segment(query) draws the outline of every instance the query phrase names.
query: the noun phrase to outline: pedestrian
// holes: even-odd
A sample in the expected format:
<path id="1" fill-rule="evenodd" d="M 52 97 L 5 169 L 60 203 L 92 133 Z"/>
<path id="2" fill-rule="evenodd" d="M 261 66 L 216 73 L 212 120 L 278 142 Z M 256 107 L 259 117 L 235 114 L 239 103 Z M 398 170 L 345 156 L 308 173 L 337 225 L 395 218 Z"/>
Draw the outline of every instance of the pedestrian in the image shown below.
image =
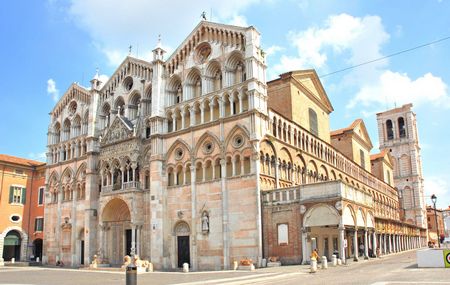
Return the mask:
<path id="1" fill-rule="evenodd" d="M 319 257 L 317 249 L 314 249 L 311 254 L 311 259 L 315 258 L 313 259 L 317 260 L 319 259 Z"/>
<path id="2" fill-rule="evenodd" d="M 361 243 L 359 247 L 360 254 L 361 255 L 359 256 L 364 255 L 364 245 Z"/>

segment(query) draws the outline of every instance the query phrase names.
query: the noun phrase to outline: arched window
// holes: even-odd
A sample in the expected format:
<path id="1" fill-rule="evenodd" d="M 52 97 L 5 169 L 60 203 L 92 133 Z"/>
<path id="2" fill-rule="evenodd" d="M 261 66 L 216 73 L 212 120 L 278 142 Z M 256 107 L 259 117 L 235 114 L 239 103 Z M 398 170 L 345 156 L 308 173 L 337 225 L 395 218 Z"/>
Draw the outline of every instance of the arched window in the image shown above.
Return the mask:
<path id="1" fill-rule="evenodd" d="M 310 132 L 316 136 L 318 136 L 318 126 L 317 115 L 315 111 L 313 109 L 309 108 L 309 118 Z"/>
<path id="2" fill-rule="evenodd" d="M 401 117 L 399 118 L 398 119 L 399 136 L 401 138 L 407 137 L 406 136 L 406 128 L 405 124 L 404 119 L 405 118 Z"/>
<path id="3" fill-rule="evenodd" d="M 392 140 L 394 137 L 393 128 L 393 124 L 391 120 L 387 120 L 386 122 L 387 138 L 388 140 Z"/>

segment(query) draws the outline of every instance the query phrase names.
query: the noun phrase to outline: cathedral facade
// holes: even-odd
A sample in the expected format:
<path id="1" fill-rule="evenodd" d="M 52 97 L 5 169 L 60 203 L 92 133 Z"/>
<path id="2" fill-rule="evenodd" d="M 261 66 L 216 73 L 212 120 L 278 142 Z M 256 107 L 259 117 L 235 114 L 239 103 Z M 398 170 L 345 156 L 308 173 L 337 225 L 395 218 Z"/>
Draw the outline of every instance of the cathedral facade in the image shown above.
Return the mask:
<path id="1" fill-rule="evenodd" d="M 265 76 L 265 55 L 260 46 L 260 35 L 254 27 L 238 27 L 202 21 L 167 59 L 159 44 L 153 51 L 153 61 L 147 61 L 128 56 L 107 82 L 101 82 L 97 74 L 92 80 L 90 89 L 73 83 L 52 110 L 48 133 L 45 219 L 44 263 L 53 264 L 59 260 L 70 266 L 87 266 L 95 254 L 102 263 L 119 266 L 124 256 L 136 254 L 151 261 L 156 269 L 173 270 L 188 262 L 193 270 L 229 269 L 235 260 L 250 259 L 260 266 L 264 257 L 279 256 L 284 264 L 306 262 L 312 248 L 320 246 L 329 253 L 338 250 L 342 256 L 351 256 L 360 242 L 373 250 L 383 245 L 386 253 L 400 247 L 400 238 L 410 239 L 411 247 L 423 245 L 426 229 L 402 222 L 398 210 L 398 194 L 392 179 L 388 181 L 373 173 L 371 168 L 393 171 L 390 154 L 370 158 L 371 143 L 362 121 L 358 121 L 349 128 L 330 133 L 328 114 L 334 110 L 316 74 L 313 70 L 285 73 L 276 80 L 267 83 Z"/>

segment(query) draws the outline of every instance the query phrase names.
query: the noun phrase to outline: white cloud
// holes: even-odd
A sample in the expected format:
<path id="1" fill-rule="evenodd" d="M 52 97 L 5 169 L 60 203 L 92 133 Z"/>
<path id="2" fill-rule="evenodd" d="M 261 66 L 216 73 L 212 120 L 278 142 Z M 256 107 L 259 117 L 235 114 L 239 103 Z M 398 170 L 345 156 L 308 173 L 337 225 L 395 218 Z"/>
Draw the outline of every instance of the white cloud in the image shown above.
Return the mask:
<path id="1" fill-rule="evenodd" d="M 234 15 L 228 23 L 228 24 L 238 26 L 249 26 L 245 17 L 241 15 Z"/>
<path id="2" fill-rule="evenodd" d="M 46 152 L 42 152 L 40 153 L 29 153 L 28 156 L 30 159 L 44 162 L 46 161 Z"/>
<path id="3" fill-rule="evenodd" d="M 427 176 L 424 182 L 425 197 L 425 201 L 428 205 L 432 205 L 429 197 L 434 193 L 437 197 L 437 207 L 442 208 L 447 208 L 450 204 L 450 184 L 446 178 L 441 176 Z"/>
<path id="4" fill-rule="evenodd" d="M 265 50 L 265 52 L 267 57 L 271 56 L 278 52 L 286 50 L 282 47 L 277 45 L 273 45 L 269 47 Z"/>
<path id="5" fill-rule="evenodd" d="M 163 43 L 173 46 L 178 45 L 191 30 L 201 19 L 201 12 L 205 10 L 208 21 L 212 10 L 212 20 L 240 25 L 247 25 L 247 21 L 240 13 L 250 6 L 267 0 L 211 0 L 206 4 L 202 1 L 190 1 L 180 0 L 158 1 L 136 0 L 132 1 L 114 0 L 107 1 L 99 0 L 71 0 L 68 6 L 67 12 L 70 18 L 81 28 L 89 33 L 95 46 L 104 53 L 111 65 L 115 66 L 122 61 L 128 53 L 128 45 L 134 45 L 133 51 L 135 55 L 136 47 L 139 46 L 139 54 L 147 56 L 156 45 L 158 34 L 162 35 Z"/>
<path id="6" fill-rule="evenodd" d="M 56 87 L 56 82 L 52 79 L 51 78 L 47 80 L 47 92 L 52 98 L 55 102 L 57 102 L 59 98 L 59 91 Z"/>
<path id="7" fill-rule="evenodd" d="M 431 104 L 445 108 L 450 108 L 450 98 L 447 93 L 447 86 L 440 77 L 437 77 L 430 73 L 428 73 L 414 80 L 409 77 L 406 73 L 401 73 L 385 70 L 378 79 L 371 83 L 365 83 L 353 99 L 347 104 L 347 108 L 353 108 L 360 104 L 364 107 L 369 107 L 380 106 L 392 106 L 395 104 L 400 105 L 408 103 L 413 103 L 416 107 L 425 104 Z"/>
<path id="8" fill-rule="evenodd" d="M 337 15 L 332 15 L 325 21 L 323 27 L 311 27 L 304 31 L 297 32 L 291 31 L 288 35 L 288 40 L 290 44 L 296 48 L 297 56 L 281 56 L 279 64 L 274 66 L 275 72 L 283 72 L 295 69 L 315 68 L 317 69 L 326 68 L 329 53 L 333 53 L 337 55 L 341 55 L 348 51 L 347 64 L 354 65 L 369 60 L 377 58 L 381 56 L 381 46 L 388 41 L 389 36 L 385 31 L 381 22 L 381 18 L 377 16 L 366 16 L 362 18 L 356 17 L 344 13 Z M 372 65 L 372 68 L 385 64 L 385 62 L 380 62 Z"/>

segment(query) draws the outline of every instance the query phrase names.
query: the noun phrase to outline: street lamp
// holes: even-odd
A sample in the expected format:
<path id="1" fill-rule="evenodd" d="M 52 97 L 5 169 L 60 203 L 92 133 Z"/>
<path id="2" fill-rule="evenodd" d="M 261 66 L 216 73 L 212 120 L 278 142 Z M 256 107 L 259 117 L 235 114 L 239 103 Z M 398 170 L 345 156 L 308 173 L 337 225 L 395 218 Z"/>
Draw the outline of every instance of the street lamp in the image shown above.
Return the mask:
<path id="1" fill-rule="evenodd" d="M 438 246 L 440 249 L 440 239 L 438 223 L 437 215 L 436 210 L 436 202 L 437 198 L 435 194 L 432 194 L 431 199 L 433 203 L 435 216 L 435 221 L 436 225 L 437 235 Z"/>

